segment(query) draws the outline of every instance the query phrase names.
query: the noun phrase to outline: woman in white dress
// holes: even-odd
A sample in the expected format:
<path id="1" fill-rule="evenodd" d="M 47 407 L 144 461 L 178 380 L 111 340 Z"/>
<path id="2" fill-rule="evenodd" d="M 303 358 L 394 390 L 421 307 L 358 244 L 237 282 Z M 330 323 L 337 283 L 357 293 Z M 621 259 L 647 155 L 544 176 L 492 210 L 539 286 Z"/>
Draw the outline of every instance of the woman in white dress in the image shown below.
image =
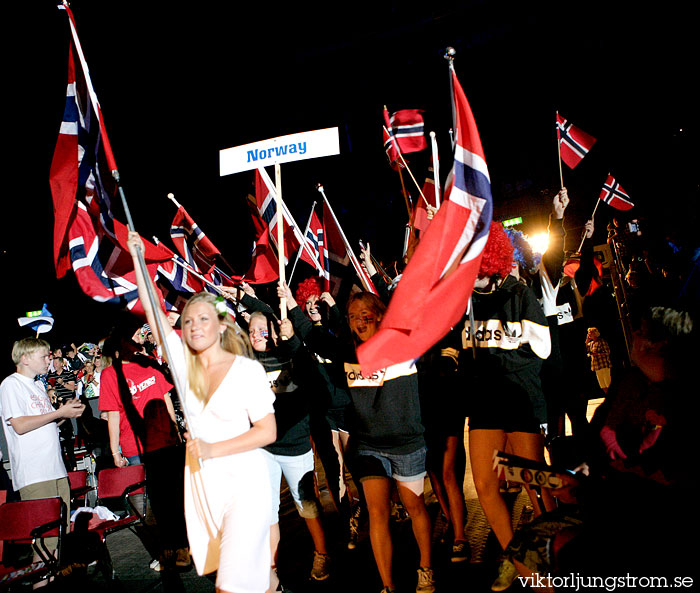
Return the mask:
<path id="1" fill-rule="evenodd" d="M 149 303 L 146 280 L 141 273 L 137 258 L 137 248 L 143 249 L 139 234 L 130 232 L 128 244 L 134 263 L 140 298 L 150 325 L 157 333 L 156 314 L 161 317 L 164 336 L 156 336 L 161 345 L 165 339 L 172 359 L 169 363 L 181 386 L 192 438 L 188 438 L 185 474 L 185 509 L 189 542 L 195 566 L 199 575 L 217 571 L 216 590 L 222 593 L 264 593 L 270 586 L 270 557 L 271 491 L 266 463 L 259 448 L 276 441 L 276 427 L 273 405 L 274 397 L 262 365 L 250 358 L 250 343 L 211 293 L 199 293 L 190 298 L 182 313 L 182 340 L 170 326 L 162 310 L 153 311 Z"/>

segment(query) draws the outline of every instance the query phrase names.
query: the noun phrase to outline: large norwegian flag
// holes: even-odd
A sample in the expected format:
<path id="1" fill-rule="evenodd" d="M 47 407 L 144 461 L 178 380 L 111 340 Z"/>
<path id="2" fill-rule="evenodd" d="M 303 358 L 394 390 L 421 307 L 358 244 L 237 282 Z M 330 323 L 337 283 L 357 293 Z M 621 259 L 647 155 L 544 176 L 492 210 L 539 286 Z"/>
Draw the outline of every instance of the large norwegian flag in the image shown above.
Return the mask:
<path id="1" fill-rule="evenodd" d="M 54 260 L 58 279 L 72 268 L 83 292 L 97 301 L 123 305 L 135 311 L 142 310 L 136 302 L 137 295 L 133 272 L 133 263 L 126 247 L 128 228 L 113 217 L 110 200 L 116 195 L 116 187 L 110 172 L 117 169 L 109 143 L 98 103 L 90 82 L 84 57 L 75 42 L 75 22 L 69 7 L 64 4 L 74 36 L 70 43 L 68 59 L 67 88 L 64 112 L 50 170 L 50 181 L 54 213 Z M 155 278 L 158 263 L 170 260 L 171 251 L 144 240 L 144 257 L 151 274 Z"/>
<path id="2" fill-rule="evenodd" d="M 221 253 L 208 238 L 183 207 L 179 206 L 170 227 L 170 236 L 179 254 L 195 269 L 205 274 L 211 274 L 214 270 L 216 257 Z"/>
<path id="3" fill-rule="evenodd" d="M 483 249 L 487 241 L 492 215 L 492 205 L 490 179 L 476 124 L 466 97 L 452 68 L 455 112 L 455 146 L 454 165 L 448 178 L 444 201 L 421 240 L 402 277 L 396 288 L 378 332 L 358 349 L 358 358 L 364 374 L 398 363 L 417 359 L 443 337 L 464 316 L 480 265 Z"/>
<path id="4" fill-rule="evenodd" d="M 110 172 L 116 168 L 98 105 L 84 74 L 84 61 L 82 68 L 76 69 L 76 63 L 81 57 L 71 39 L 68 58 L 68 80 L 64 112 L 51 165 L 49 182 L 53 199 L 54 219 L 54 262 L 58 278 L 63 277 L 71 267 L 67 244 L 68 228 L 76 206 L 76 200 L 82 201 L 86 206 L 90 215 L 110 236 L 115 237 L 112 222 L 111 199 L 116 193 L 116 186 Z M 69 8 L 65 7 L 70 19 L 70 24 L 74 26 L 73 16 Z"/>
<path id="5" fill-rule="evenodd" d="M 557 136 L 560 147 L 561 158 L 571 169 L 575 168 L 590 150 L 597 140 L 590 135 L 575 126 L 562 117 L 557 112 L 556 116 Z"/>
<path id="6" fill-rule="evenodd" d="M 277 214 L 276 191 L 274 184 L 264 169 L 256 169 L 255 178 L 255 193 L 259 215 L 268 228 L 270 244 L 277 250 Z M 282 201 L 282 210 L 284 221 L 283 229 L 285 265 L 289 263 L 290 258 L 294 256 L 303 245 L 299 258 L 314 268 L 321 275 L 323 271 L 318 261 L 314 259 L 313 253 L 306 243 L 302 234 L 285 204 Z"/>
<path id="7" fill-rule="evenodd" d="M 629 210 L 635 206 L 630 200 L 629 196 L 612 175 L 609 174 L 604 184 L 600 194 L 600 199 L 612 207 L 624 211 Z"/>

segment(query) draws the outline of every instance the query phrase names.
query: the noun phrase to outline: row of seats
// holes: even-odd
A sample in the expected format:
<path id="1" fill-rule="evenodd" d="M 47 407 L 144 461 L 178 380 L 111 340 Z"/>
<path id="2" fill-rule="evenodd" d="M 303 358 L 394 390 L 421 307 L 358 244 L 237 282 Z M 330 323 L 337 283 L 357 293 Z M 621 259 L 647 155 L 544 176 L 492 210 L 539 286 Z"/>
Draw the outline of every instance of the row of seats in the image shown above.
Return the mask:
<path id="1" fill-rule="evenodd" d="M 62 560 L 63 545 L 66 536 L 67 514 L 70 510 L 59 497 L 24 501 L 6 502 L 6 491 L 0 491 L 0 590 L 6 590 L 20 583 L 32 583 L 48 577 L 59 578 L 65 566 Z M 109 534 L 125 528 L 133 529 L 143 523 L 143 516 L 130 500 L 128 495 L 145 494 L 146 479 L 143 465 L 134 465 L 123 468 L 107 468 L 100 471 L 97 478 L 97 504 L 107 507 L 116 500 L 122 500 L 124 515 L 114 520 L 90 521 L 88 531 L 96 533 L 104 546 Z M 82 498 L 84 507 L 88 494 L 93 488 L 88 483 L 88 470 L 69 472 L 71 491 L 71 504 Z M 4 544 L 30 544 L 35 555 L 19 565 L 3 563 L 3 548 Z M 46 546 L 46 538 L 58 538 L 58 546 L 54 552 Z M 71 522 L 71 530 L 75 524 Z"/>

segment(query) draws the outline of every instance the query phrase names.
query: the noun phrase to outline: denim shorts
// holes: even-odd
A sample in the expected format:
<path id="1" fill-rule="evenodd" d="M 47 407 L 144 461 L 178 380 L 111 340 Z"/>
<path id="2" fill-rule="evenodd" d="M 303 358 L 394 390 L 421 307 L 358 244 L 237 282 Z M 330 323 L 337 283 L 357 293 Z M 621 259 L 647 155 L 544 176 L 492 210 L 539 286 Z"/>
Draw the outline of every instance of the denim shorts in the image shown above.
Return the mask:
<path id="1" fill-rule="evenodd" d="M 360 471 L 360 480 L 370 478 L 383 477 L 392 478 L 398 481 L 410 482 L 420 480 L 426 476 L 426 456 L 427 448 L 424 446 L 415 451 L 407 454 L 394 454 L 370 450 L 359 449 L 356 453 L 355 461 Z"/>

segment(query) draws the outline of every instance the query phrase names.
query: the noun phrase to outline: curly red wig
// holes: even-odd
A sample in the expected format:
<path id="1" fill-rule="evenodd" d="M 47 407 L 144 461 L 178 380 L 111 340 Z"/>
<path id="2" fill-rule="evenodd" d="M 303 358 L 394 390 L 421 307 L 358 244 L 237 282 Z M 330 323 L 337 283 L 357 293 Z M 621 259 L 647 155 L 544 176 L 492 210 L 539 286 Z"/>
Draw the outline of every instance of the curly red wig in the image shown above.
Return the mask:
<path id="1" fill-rule="evenodd" d="M 315 277 L 309 277 L 300 283 L 297 288 L 295 295 L 295 297 L 297 304 L 303 307 L 304 304 L 309 297 L 314 295 L 320 297 L 322 290 L 319 280 Z"/>
<path id="2" fill-rule="evenodd" d="M 480 269 L 478 273 L 479 278 L 498 276 L 504 278 L 509 274 L 512 268 L 514 249 L 502 225 L 492 221 L 488 239 L 483 251 Z"/>

